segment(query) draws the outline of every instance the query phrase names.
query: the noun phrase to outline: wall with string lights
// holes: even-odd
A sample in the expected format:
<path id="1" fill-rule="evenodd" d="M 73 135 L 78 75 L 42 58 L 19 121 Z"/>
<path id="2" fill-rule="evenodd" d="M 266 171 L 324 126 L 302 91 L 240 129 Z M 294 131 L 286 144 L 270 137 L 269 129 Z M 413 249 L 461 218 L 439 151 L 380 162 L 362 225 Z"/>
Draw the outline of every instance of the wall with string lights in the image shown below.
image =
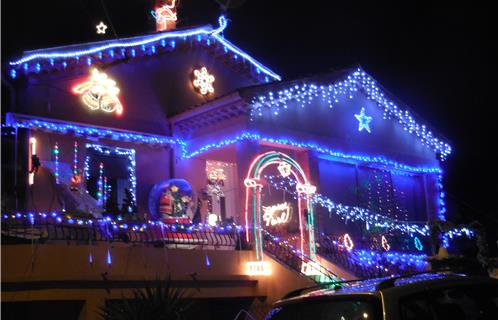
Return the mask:
<path id="1" fill-rule="evenodd" d="M 18 92 L 15 106 L 12 112 L 49 118 L 55 118 L 101 126 L 168 135 L 169 129 L 166 118 L 239 88 L 277 80 L 281 78 L 220 35 L 227 25 L 227 20 L 221 17 L 219 28 L 200 27 L 154 35 L 140 36 L 123 40 L 106 41 L 28 52 L 22 58 L 11 61 L 10 80 Z"/>
<path id="2" fill-rule="evenodd" d="M 130 63 L 120 63 L 101 68 L 88 67 L 80 71 L 69 71 L 55 77 L 41 75 L 29 82 L 14 82 L 19 92 L 18 103 L 12 111 L 17 113 L 48 118 L 54 118 L 100 126 L 166 135 L 170 134 L 167 117 L 181 112 L 194 105 L 200 104 L 240 87 L 257 84 L 257 83 L 231 69 L 222 62 L 214 59 L 203 48 L 193 48 L 189 50 L 151 58 L 137 59 Z M 194 71 L 207 65 L 212 78 L 207 76 L 196 82 Z"/>
<path id="3" fill-rule="evenodd" d="M 284 136 L 295 140 L 306 141 L 312 141 L 318 144 L 333 146 L 334 149 L 348 153 L 358 153 L 374 155 L 382 155 L 400 162 L 416 165 L 427 165 L 434 166 L 439 163 L 435 152 L 420 141 L 418 137 L 406 131 L 400 123 L 393 119 L 387 119 L 382 110 L 361 91 L 356 91 L 350 97 L 347 93 L 337 95 L 338 102 L 331 105 L 326 98 L 322 99 L 320 95 L 309 103 L 307 97 L 299 100 L 291 99 L 281 106 L 277 112 L 277 107 L 271 107 L 274 111 L 263 109 L 261 116 L 253 114 L 249 126 L 250 130 L 258 131 L 273 136 Z M 250 107 L 254 110 L 256 104 L 254 102 Z M 264 92 L 273 92 L 270 87 Z"/>
<path id="4" fill-rule="evenodd" d="M 36 143 L 36 155 L 39 159 L 41 165 L 39 170 L 32 175 L 33 183 L 29 187 L 26 202 L 26 209 L 34 211 L 69 210 L 83 210 L 70 197 L 64 198 L 59 195 L 77 194 L 68 190 L 92 190 L 91 196 L 98 201 L 103 201 L 105 196 L 110 196 L 111 189 L 104 186 L 104 179 L 108 178 L 108 185 L 114 184 L 116 189 L 116 178 L 127 183 L 118 185 L 123 188 L 129 188 L 133 195 L 139 212 L 144 213 L 148 212 L 148 192 L 157 181 L 170 178 L 170 149 L 165 147 L 155 148 L 142 144 L 121 141 L 101 140 L 97 143 L 91 139 L 79 136 L 63 135 L 36 131 L 32 131 L 28 134 Z M 99 173 L 99 166 L 101 162 L 105 164 L 101 179 Z M 86 202 L 84 197 L 79 196 L 78 201 L 90 205 L 92 201 Z M 115 190 L 111 191 L 119 194 L 123 197 L 123 190 Z M 99 191 L 99 182 L 103 188 Z M 28 157 L 28 149 L 25 156 Z M 88 182 L 94 185 L 88 186 Z"/>

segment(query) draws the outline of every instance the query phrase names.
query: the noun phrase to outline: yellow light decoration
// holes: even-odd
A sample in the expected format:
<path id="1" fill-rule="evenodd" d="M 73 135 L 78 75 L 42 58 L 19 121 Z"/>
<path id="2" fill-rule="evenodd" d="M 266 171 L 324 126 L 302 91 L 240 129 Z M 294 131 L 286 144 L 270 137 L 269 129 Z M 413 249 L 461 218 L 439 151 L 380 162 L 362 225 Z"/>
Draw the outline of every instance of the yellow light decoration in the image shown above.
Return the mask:
<path id="1" fill-rule="evenodd" d="M 349 234 L 347 233 L 345 233 L 343 239 L 343 243 L 345 247 L 348 251 L 350 251 L 354 248 L 354 244 Z"/>
<path id="2" fill-rule="evenodd" d="M 216 226 L 218 220 L 218 216 L 216 214 L 212 213 L 208 215 L 208 221 L 207 221 L 210 226 Z"/>
<path id="3" fill-rule="evenodd" d="M 31 137 L 29 141 L 29 150 L 30 148 L 29 155 L 30 153 L 29 162 L 29 167 L 31 171 L 33 165 L 32 160 L 32 156 L 36 155 L 36 145 L 37 141 L 35 137 Z M 29 185 L 33 185 L 34 183 L 34 171 L 28 173 L 28 183 Z"/>
<path id="4" fill-rule="evenodd" d="M 322 273 L 320 271 L 320 266 L 317 262 L 313 261 L 309 261 L 311 262 L 302 262 L 301 271 L 304 275 L 311 276 L 318 275 L 322 275 Z"/>
<path id="5" fill-rule="evenodd" d="M 286 177 L 290 175 L 291 173 L 291 167 L 289 163 L 283 161 L 282 160 L 278 166 L 278 169 L 282 177 Z"/>
<path id="6" fill-rule="evenodd" d="M 203 95 L 211 94 L 214 93 L 213 81 L 214 82 L 215 81 L 215 77 L 209 73 L 208 72 L 205 66 L 200 69 L 198 69 L 194 70 L 194 77 L 193 84 L 196 89 Z"/>
<path id="7" fill-rule="evenodd" d="M 390 249 L 390 245 L 388 241 L 387 240 L 384 235 L 382 235 L 381 240 L 381 244 L 383 248 L 385 251 L 389 251 Z"/>
<path id="8" fill-rule="evenodd" d="M 208 176 L 209 180 L 220 180 L 224 181 L 226 180 L 226 176 L 223 169 L 221 168 L 217 168 L 209 171 Z"/>
<path id="9" fill-rule="evenodd" d="M 123 107 L 118 97 L 120 91 L 118 87 L 116 87 L 116 82 L 108 77 L 104 72 L 100 72 L 96 69 L 93 69 L 89 80 L 79 84 L 73 87 L 73 92 L 81 96 L 82 102 L 92 110 L 101 110 L 109 113 L 116 112 L 116 114 L 121 115 L 123 111 Z"/>
<path id="10" fill-rule="evenodd" d="M 288 222 L 291 214 L 291 205 L 286 202 L 275 205 L 266 207 L 264 205 L 262 208 L 264 212 L 263 216 L 263 220 L 266 222 L 266 226 L 272 226 L 282 224 Z M 280 215 L 277 214 L 280 213 Z"/>
<path id="11" fill-rule="evenodd" d="M 262 275 L 266 276 L 271 275 L 271 269 L 268 263 L 264 261 L 250 261 L 246 263 L 246 269 L 247 275 L 252 276 Z"/>
<path id="12" fill-rule="evenodd" d="M 262 183 L 261 185 L 257 180 L 249 178 L 247 178 L 244 180 L 244 184 L 246 188 L 255 187 L 262 187 Z"/>
<path id="13" fill-rule="evenodd" d="M 101 23 L 96 26 L 97 32 L 96 30 L 97 34 L 104 34 L 106 33 L 107 25 L 106 26 L 103 22 L 99 22 Z"/>
<path id="14" fill-rule="evenodd" d="M 302 193 L 310 195 L 315 193 L 316 191 L 316 186 L 314 186 L 308 183 L 304 184 L 298 183 L 296 185 L 296 189 L 298 193 Z"/>

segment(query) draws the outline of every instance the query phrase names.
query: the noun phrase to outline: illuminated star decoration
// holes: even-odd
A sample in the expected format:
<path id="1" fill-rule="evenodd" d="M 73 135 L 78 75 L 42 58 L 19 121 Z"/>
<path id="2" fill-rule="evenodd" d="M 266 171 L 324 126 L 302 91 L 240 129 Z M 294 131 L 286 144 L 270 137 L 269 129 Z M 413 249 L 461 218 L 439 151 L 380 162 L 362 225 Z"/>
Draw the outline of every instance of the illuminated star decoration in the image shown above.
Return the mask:
<path id="1" fill-rule="evenodd" d="M 83 102 L 86 105 L 92 110 L 101 110 L 109 113 L 116 112 L 116 114 L 121 115 L 123 111 L 123 107 L 118 97 L 120 91 L 118 87 L 116 87 L 116 82 L 108 77 L 104 72 L 100 73 L 97 69 L 93 69 L 89 80 L 77 85 L 72 89 L 74 93 L 80 95 Z"/>
<path id="2" fill-rule="evenodd" d="M 104 34 L 106 33 L 107 25 L 105 25 L 102 21 L 96 26 L 97 32 L 96 30 L 97 34 Z"/>
<path id="3" fill-rule="evenodd" d="M 358 130 L 359 131 L 361 132 L 364 128 L 367 132 L 371 133 L 370 124 L 373 118 L 371 116 L 367 116 L 365 113 L 365 108 L 362 108 L 360 112 L 360 114 L 355 114 L 356 119 L 359 121 L 359 125 Z"/>
<path id="4" fill-rule="evenodd" d="M 209 74 L 206 68 L 202 67 L 203 68 L 194 70 L 194 75 L 195 79 L 193 80 L 193 84 L 195 88 L 197 88 L 202 95 L 206 95 L 214 92 L 213 82 L 215 81 L 215 77 L 213 75 Z"/>
<path id="5" fill-rule="evenodd" d="M 159 31 L 163 31 L 167 30 L 167 22 L 169 21 L 173 21 L 173 22 L 177 21 L 177 14 L 171 9 L 174 9 L 176 0 L 172 0 L 171 4 L 169 5 L 166 4 L 156 9 L 151 11 L 151 15 L 155 18 L 156 22 L 156 30 Z"/>

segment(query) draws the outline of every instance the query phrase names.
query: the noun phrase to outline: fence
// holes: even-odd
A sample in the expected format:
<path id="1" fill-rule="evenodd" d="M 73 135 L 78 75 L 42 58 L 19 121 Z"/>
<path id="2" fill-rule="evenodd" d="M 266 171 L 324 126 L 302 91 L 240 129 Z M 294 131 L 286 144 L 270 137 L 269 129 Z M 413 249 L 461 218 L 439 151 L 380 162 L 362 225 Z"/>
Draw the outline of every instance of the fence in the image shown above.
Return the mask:
<path id="1" fill-rule="evenodd" d="M 403 254 L 393 252 L 391 253 L 378 254 L 373 253 L 377 257 L 382 257 L 375 260 L 368 257 L 357 257 L 355 252 L 349 252 L 343 246 L 338 245 L 339 240 L 322 234 L 318 239 L 319 246 L 317 250 L 320 255 L 333 263 L 337 263 L 357 276 L 364 278 L 384 277 L 393 274 L 403 274 L 407 273 L 418 272 L 425 269 L 426 265 L 426 261 L 420 262 L 414 261 L 411 263 L 406 263 L 398 260 L 396 264 L 387 260 L 388 255 L 395 256 L 393 255 L 403 256 Z M 420 260 L 423 254 L 418 255 L 404 254 L 408 256 L 408 260 L 414 260 L 413 256 Z"/>
<path id="2" fill-rule="evenodd" d="M 168 226 L 156 224 L 135 230 L 128 228 L 117 228 L 110 223 L 96 222 L 94 223 L 76 224 L 61 223 L 51 219 L 43 221 L 37 221 L 33 223 L 25 220 L 6 220 L 2 221 L 2 236 L 4 243 L 14 244 L 35 241 L 42 243 L 61 241 L 81 243 L 96 242 L 148 243 L 159 245 L 188 245 L 236 247 L 240 245 L 241 238 L 239 232 L 234 228 L 220 232 L 214 229 L 204 228 L 172 228 Z"/>
<path id="3" fill-rule="evenodd" d="M 341 280 L 340 278 L 318 263 L 301 254 L 291 247 L 284 245 L 280 242 L 275 240 L 273 236 L 267 232 L 263 232 L 263 245 L 265 252 L 270 254 L 276 259 L 292 269 L 309 277 L 314 281 L 320 283 L 333 283 Z"/>

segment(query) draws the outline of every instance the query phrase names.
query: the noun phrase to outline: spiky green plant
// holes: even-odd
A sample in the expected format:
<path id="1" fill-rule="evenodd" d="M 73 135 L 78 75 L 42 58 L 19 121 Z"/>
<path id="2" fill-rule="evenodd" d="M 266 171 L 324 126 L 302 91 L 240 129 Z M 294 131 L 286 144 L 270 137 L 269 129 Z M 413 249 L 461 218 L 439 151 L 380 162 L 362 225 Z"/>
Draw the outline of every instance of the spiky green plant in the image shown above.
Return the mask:
<path id="1" fill-rule="evenodd" d="M 171 279 L 161 281 L 157 281 L 154 286 L 147 286 L 143 289 L 133 289 L 133 299 L 128 299 L 124 298 L 107 304 L 101 308 L 99 313 L 102 318 L 106 320 L 143 320 L 147 319 L 164 320 L 179 320 L 184 319 L 186 310 L 190 308 L 193 302 L 187 298 L 185 289 L 176 288 L 172 287 Z"/>

